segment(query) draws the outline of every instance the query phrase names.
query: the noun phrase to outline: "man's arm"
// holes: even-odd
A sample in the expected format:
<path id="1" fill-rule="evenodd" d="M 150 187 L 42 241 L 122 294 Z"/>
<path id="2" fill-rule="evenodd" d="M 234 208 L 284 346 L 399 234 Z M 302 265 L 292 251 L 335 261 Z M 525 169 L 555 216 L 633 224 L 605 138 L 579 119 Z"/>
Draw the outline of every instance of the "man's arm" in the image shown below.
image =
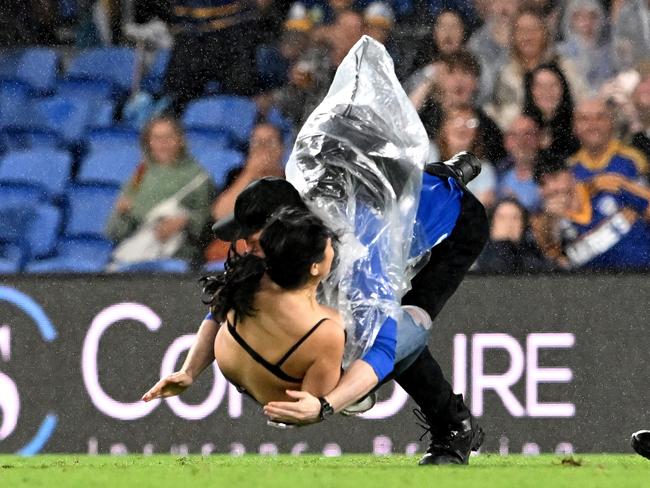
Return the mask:
<path id="1" fill-rule="evenodd" d="M 196 335 L 195 341 L 189 352 L 184 364 L 180 370 L 160 380 L 147 392 L 143 395 L 142 400 L 146 402 L 158 398 L 178 395 L 188 388 L 203 370 L 209 366 L 214 360 L 214 342 L 220 326 L 212 318 L 211 314 L 208 314 L 202 323 Z"/>

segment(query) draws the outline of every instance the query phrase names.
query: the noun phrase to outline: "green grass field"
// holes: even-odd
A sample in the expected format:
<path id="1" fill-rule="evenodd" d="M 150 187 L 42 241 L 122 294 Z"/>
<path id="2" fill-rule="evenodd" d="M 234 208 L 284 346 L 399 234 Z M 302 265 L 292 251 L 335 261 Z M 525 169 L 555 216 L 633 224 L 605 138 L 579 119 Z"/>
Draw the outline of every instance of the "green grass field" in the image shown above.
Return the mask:
<path id="1" fill-rule="evenodd" d="M 196 456 L 182 457 L 160 455 L 148 457 L 136 456 L 117 457 L 99 456 L 43 455 L 30 458 L 11 456 L 0 456 L 0 487 L 58 487 L 164 487 L 231 487 L 235 488 L 256 486 L 305 488 L 328 487 L 382 488 L 391 487 L 512 487 L 593 488 L 650 487 L 650 461 L 635 455 L 577 455 L 569 458 L 545 455 L 535 457 L 482 455 L 472 458 L 470 467 L 416 467 L 417 458 L 398 455 L 383 457 L 360 455 L 348 455 L 336 458 L 326 458 L 317 456 L 235 457 L 216 455 L 205 457 Z"/>

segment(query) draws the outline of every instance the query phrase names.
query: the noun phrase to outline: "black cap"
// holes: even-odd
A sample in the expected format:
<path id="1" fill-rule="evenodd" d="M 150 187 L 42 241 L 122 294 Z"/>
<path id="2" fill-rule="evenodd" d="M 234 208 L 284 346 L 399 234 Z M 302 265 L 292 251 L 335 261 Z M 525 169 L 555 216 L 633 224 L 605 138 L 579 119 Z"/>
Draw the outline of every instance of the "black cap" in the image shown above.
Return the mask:
<path id="1" fill-rule="evenodd" d="M 306 208 L 297 190 L 285 179 L 274 177 L 266 177 L 250 183 L 238 196 L 235 203 L 234 213 L 220 220 L 213 225 L 212 230 L 215 236 L 219 239 L 227 241 L 232 241 L 240 238 L 244 238 L 260 230 L 274 213 L 281 208 L 288 207 Z"/>

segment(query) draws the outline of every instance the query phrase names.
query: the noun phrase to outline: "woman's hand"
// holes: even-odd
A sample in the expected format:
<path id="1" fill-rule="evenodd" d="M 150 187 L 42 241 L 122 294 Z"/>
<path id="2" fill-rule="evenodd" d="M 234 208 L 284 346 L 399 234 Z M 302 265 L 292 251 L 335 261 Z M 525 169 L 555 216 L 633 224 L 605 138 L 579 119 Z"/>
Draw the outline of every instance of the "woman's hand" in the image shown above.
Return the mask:
<path id="1" fill-rule="evenodd" d="M 178 371 L 160 380 L 147 392 L 143 395 L 141 399 L 146 402 L 159 398 L 163 398 L 178 395 L 187 389 L 193 383 L 193 379 L 186 371 Z"/>
<path id="2" fill-rule="evenodd" d="M 176 217 L 170 217 L 162 219 L 156 226 L 155 230 L 156 236 L 160 241 L 165 242 L 179 232 L 184 229 L 188 222 L 188 218 L 183 216 L 178 216 Z"/>
<path id="3" fill-rule="evenodd" d="M 309 393 L 304 391 L 286 390 L 286 394 L 290 397 L 296 399 L 296 401 L 278 402 L 269 402 L 263 408 L 264 414 L 274 421 L 290 424 L 306 425 L 320 421 L 320 415 L 321 405 L 319 399 Z"/>
<path id="4" fill-rule="evenodd" d="M 125 196 L 120 196 L 115 205 L 116 209 L 116 210 L 119 214 L 123 214 L 128 212 L 132 209 L 133 203 L 131 199 Z"/>

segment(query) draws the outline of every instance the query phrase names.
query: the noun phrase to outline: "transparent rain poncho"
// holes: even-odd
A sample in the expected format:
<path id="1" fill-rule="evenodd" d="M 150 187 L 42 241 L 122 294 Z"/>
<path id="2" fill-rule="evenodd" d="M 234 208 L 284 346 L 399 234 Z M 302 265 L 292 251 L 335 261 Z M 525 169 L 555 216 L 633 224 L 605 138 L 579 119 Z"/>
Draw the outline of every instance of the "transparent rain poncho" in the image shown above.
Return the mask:
<path id="1" fill-rule="evenodd" d="M 320 216 L 340 236 L 335 267 L 323 286 L 323 298 L 326 304 L 339 310 L 345 321 L 347 338 L 344 366 L 363 356 L 372 345 L 381 326 L 388 317 L 398 320 L 401 313 L 398 303 L 410 287 L 411 271 L 415 262 L 423 260 L 422 256 L 409 256 L 414 238 L 414 223 L 422 181 L 422 172 L 429 153 L 429 139 L 417 113 L 394 74 L 393 62 L 382 45 L 366 35 L 349 52 L 339 67 L 327 96 L 310 116 L 300 131 L 286 169 L 287 179 L 296 187 L 311 210 Z"/>

